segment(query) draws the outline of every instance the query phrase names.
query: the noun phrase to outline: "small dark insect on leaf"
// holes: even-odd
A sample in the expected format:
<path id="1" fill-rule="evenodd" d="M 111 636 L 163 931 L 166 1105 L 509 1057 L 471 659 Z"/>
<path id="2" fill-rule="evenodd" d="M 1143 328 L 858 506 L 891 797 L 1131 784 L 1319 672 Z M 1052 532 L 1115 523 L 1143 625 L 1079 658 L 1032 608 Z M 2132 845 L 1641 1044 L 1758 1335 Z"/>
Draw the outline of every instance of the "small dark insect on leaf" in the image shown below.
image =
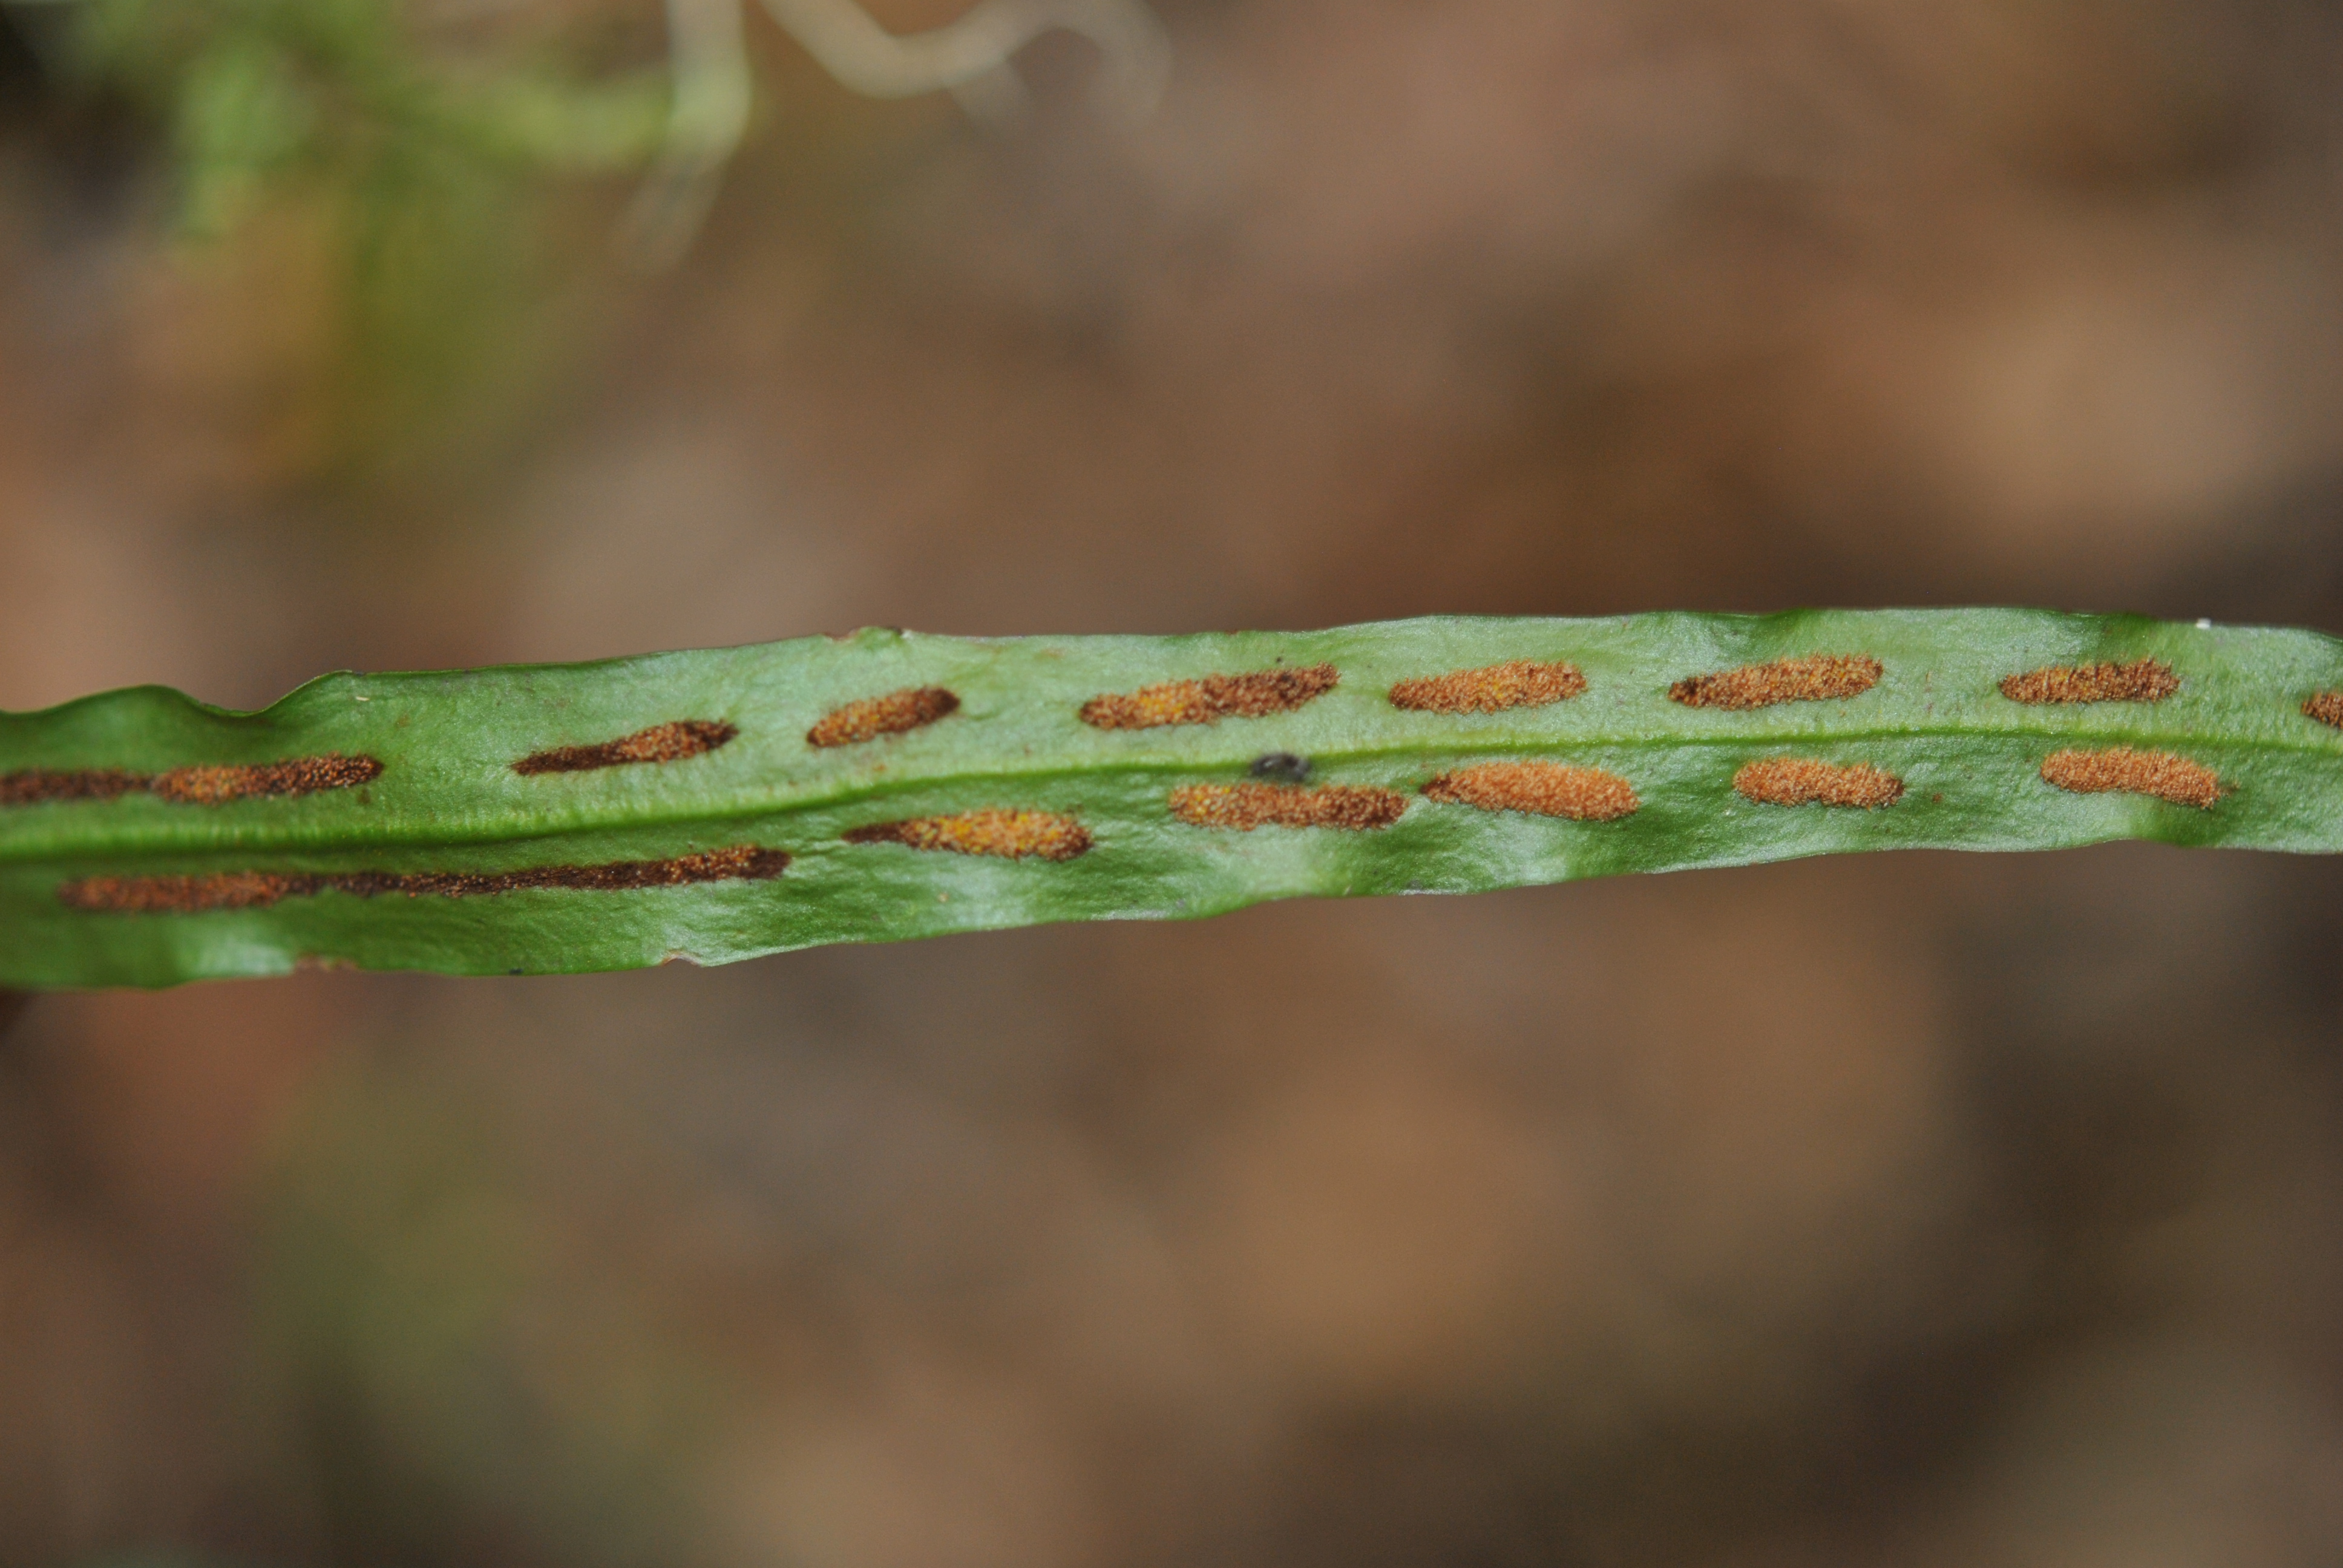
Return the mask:
<path id="1" fill-rule="evenodd" d="M 1247 771 L 1254 778 L 1297 784 L 1306 781 L 1312 772 L 1312 765 L 1308 759 L 1292 753 L 1280 751 L 1262 754 L 1252 760 Z"/>

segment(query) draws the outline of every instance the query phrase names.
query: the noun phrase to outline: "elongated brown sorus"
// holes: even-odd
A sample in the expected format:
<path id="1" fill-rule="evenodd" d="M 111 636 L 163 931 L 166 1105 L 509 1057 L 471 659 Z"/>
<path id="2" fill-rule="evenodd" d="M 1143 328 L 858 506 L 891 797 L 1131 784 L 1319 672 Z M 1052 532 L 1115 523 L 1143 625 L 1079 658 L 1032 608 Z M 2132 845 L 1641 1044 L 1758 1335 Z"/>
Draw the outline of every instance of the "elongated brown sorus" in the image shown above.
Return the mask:
<path id="1" fill-rule="evenodd" d="M 1455 714 L 1493 712 L 1517 708 L 1544 706 L 1580 696 L 1588 689 L 1583 674 L 1571 663 L 1513 660 L 1494 665 L 1403 680 L 1393 685 L 1388 696 L 1393 706 L 1405 709 Z"/>
<path id="2" fill-rule="evenodd" d="M 497 872 L 409 872 L 367 871 L 330 873 L 244 871 L 181 876 L 94 877 L 64 883 L 57 888 L 58 901 L 76 910 L 111 913 L 189 913 L 266 907 L 284 900 L 332 890 L 357 897 L 390 896 L 464 898 L 543 889 L 611 891 L 689 885 L 719 880 L 768 879 L 781 875 L 790 860 L 787 853 L 749 844 L 663 859 L 547 866 Z"/>
<path id="3" fill-rule="evenodd" d="M 988 809 L 966 813 L 869 824 L 852 829 L 842 835 L 847 842 L 858 844 L 893 843 L 918 849 L 1015 859 L 1034 858 L 1055 861 L 1068 860 L 1085 853 L 1093 845 L 1089 830 L 1076 819 L 1061 814 L 1028 810 Z"/>
<path id="4" fill-rule="evenodd" d="M 174 804 L 215 805 L 248 799 L 289 798 L 363 785 L 380 776 L 384 766 L 376 758 L 333 753 L 260 764 L 189 766 L 146 776 L 116 769 L 25 770 L 0 776 L 0 806 L 75 800 L 111 800 L 130 793 L 146 793 Z"/>
<path id="5" fill-rule="evenodd" d="M 63 883 L 56 889 L 59 902 L 72 909 L 94 912 L 134 914 L 176 914 L 267 907 L 287 898 L 314 895 L 330 885 L 330 879 L 317 874 L 240 871 L 187 876 L 94 877 Z"/>
<path id="6" fill-rule="evenodd" d="M 2087 703 L 2118 701 L 2155 703 L 2177 692 L 2181 683 L 2168 664 L 2149 657 L 2127 663 L 2102 662 L 2077 666 L 2046 667 L 2005 678 L 1998 688 L 2006 699 L 2030 705 Z"/>
<path id="7" fill-rule="evenodd" d="M 2303 703 L 2301 709 L 2305 716 L 2333 728 L 2343 729 L 2343 692 L 2330 690 L 2316 693 Z"/>
<path id="8" fill-rule="evenodd" d="M 1102 729 L 1136 729 L 1168 726 L 1214 723 L 1224 718 L 1257 718 L 1296 709 L 1335 688 L 1340 674 L 1332 663 L 1313 666 L 1273 668 L 1232 675 L 1215 674 L 1193 679 L 1147 686 L 1132 692 L 1102 694 L 1084 703 L 1079 712 L 1082 722 Z"/>
<path id="9" fill-rule="evenodd" d="M 147 777 L 116 769 L 85 769 L 75 770 L 25 769 L 0 775 L 0 807 L 79 800 L 109 801 L 128 793 L 144 791 L 149 781 Z"/>
<path id="10" fill-rule="evenodd" d="M 2060 789 L 2077 793 L 2127 792 L 2202 809 L 2211 809 L 2227 790 L 2215 769 L 2174 753 L 2119 747 L 2097 750 L 2066 749 L 2051 753 L 2041 765 L 2041 778 Z"/>
<path id="11" fill-rule="evenodd" d="M 1707 673 L 1678 680 L 1668 691 L 1671 700 L 1686 707 L 1746 710 L 1790 701 L 1814 701 L 1852 699 L 1870 689 L 1885 673 L 1880 660 L 1866 654 L 1816 654 Z"/>
<path id="12" fill-rule="evenodd" d="M 1602 769 L 1537 760 L 1483 763 L 1440 775 L 1423 786 L 1423 794 L 1436 801 L 1466 805 L 1488 811 L 1508 810 L 1586 821 L 1611 821 L 1637 811 L 1641 802 L 1627 779 Z"/>
<path id="13" fill-rule="evenodd" d="M 733 724 L 720 720 L 682 719 L 653 726 L 610 741 L 547 749 L 525 757 L 512 764 L 512 770 L 524 776 L 592 770 L 638 764 L 671 762 L 709 753 L 734 739 L 739 731 Z"/>
<path id="14" fill-rule="evenodd" d="M 806 741 L 818 748 L 832 748 L 858 743 L 886 735 L 904 733 L 938 721 L 958 710 L 961 702 L 954 692 L 940 687 L 906 688 L 880 696 L 850 702 L 831 710 L 807 731 Z"/>
<path id="15" fill-rule="evenodd" d="M 1904 780 L 1868 763 L 1836 765 L 1812 759 L 1781 757 L 1753 761 L 1737 769 L 1733 781 L 1735 791 L 1755 803 L 1790 807 L 1818 803 L 1829 807 L 1875 809 L 1895 804 L 1905 791 Z"/>
<path id="16" fill-rule="evenodd" d="M 1249 831 L 1266 826 L 1372 830 L 1386 828 L 1397 821 L 1407 807 L 1407 797 L 1393 791 L 1372 787 L 1330 786 L 1313 789 L 1264 784 L 1182 786 L 1171 791 L 1167 800 L 1173 816 L 1193 826 Z"/>

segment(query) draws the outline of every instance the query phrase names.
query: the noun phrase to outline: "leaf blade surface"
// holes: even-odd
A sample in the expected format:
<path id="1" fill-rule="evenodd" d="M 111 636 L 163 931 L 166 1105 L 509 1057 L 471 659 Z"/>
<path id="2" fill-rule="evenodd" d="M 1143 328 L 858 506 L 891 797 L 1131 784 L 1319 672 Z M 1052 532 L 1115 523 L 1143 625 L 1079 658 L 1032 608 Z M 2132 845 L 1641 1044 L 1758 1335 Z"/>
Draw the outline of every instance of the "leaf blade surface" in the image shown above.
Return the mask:
<path id="1" fill-rule="evenodd" d="M 381 774 L 354 788 L 194 805 L 146 792 L 0 807 L 0 985 L 156 985 L 329 963 L 459 973 L 575 972 L 1068 920 L 1199 917 L 1282 896 L 1456 891 L 1885 848 L 2048 849 L 2121 838 L 2312 852 L 2343 849 L 2343 733 L 2303 715 L 2306 699 L 2343 687 L 2343 646 L 2319 634 L 2000 608 L 1544 619 L 1438 618 L 1305 632 L 980 639 L 881 631 L 562 666 L 320 678 L 256 714 L 214 709 L 160 688 L 136 688 L 0 720 L 0 773 L 256 768 L 327 754 L 379 760 Z M 1268 754 L 1308 759 L 1307 788 L 1395 790 L 1409 803 L 1390 827 L 1205 829 L 1180 820 L 1166 803 L 1182 786 L 1238 784 Z M 1640 807 L 1614 820 L 1576 820 L 1426 799 L 1424 784 L 1463 765 L 1519 759 L 1603 769 L 1630 782 Z M 1288 711 L 1108 730 L 1082 722 L 1091 699 L 1171 683 L 1324 665 L 1340 678 Z M 1738 709 L 1689 707 L 1668 694 L 1687 678 L 1821 653 L 1875 658 L 1881 678 L 1860 696 Z M 1052 813 L 1080 823 L 1089 849 L 1068 859 L 1010 859 L 847 839 L 876 823 L 1003 812 Z M 2071 794 L 2042 779 L 2045 758 L 2068 749 L 2169 752 L 2213 769 L 2225 791 L 2209 809 L 2126 793 Z M 1570 663 L 1585 685 L 1569 699 L 1486 712 L 1419 712 L 1390 701 L 1401 682 L 1516 661 Z M 781 875 L 641 887 L 528 886 L 467 896 L 379 890 L 683 859 L 751 847 L 789 857 Z M 247 873 L 317 887 L 257 907 L 145 913 L 72 907 L 59 890 L 93 879 L 206 879 Z M 1742 768 L 1783 757 L 1885 769 L 1905 789 L 1878 809 L 1763 804 L 1735 791 Z M 2026 704 L 2003 695 L 2004 679 L 2038 668 L 2164 661 L 2180 682 L 2162 701 Z M 526 774 L 515 762 L 683 723 L 734 734 L 679 759 Z M 809 731 L 846 705 L 932 689 L 957 699 L 939 718 L 850 745 L 812 745 Z"/>

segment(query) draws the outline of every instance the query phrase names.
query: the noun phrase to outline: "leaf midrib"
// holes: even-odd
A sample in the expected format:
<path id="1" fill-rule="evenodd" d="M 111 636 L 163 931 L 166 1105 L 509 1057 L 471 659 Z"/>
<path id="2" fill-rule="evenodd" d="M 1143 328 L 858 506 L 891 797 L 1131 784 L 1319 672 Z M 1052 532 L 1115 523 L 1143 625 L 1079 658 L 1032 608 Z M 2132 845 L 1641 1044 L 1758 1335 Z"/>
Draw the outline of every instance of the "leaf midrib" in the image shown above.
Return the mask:
<path id="1" fill-rule="evenodd" d="M 831 793 L 781 802 L 746 800 L 599 811 L 556 820 L 547 812 L 501 823 L 403 829 L 327 825 L 306 829 L 265 827 L 226 841 L 190 842 L 181 837 L 191 823 L 138 824 L 116 836 L 73 843 L 0 845 L 0 865 L 128 856 L 480 846 L 536 841 L 632 829 L 668 829 L 697 822 L 719 823 L 789 815 L 988 780 L 1030 782 L 1100 774 L 1195 775 L 1232 764 L 1190 759 L 1132 757 L 1076 766 L 1058 761 L 1030 767 L 1010 764 L 865 782 Z M 1343 764 L 1400 758 L 1548 757 L 1566 752 L 1844 745 L 1870 741 L 1957 739 L 2007 741 L 2088 742 L 2270 752 L 2343 760 L 2343 744 L 2268 736 L 2236 737 L 2207 730 L 2130 730 L 2117 734 L 2066 734 L 2036 726 L 1922 725 L 1820 730 L 1779 735 L 1695 734 L 1580 736 L 1534 743 L 1514 739 L 1383 745 L 1311 751 L 1313 764 Z"/>

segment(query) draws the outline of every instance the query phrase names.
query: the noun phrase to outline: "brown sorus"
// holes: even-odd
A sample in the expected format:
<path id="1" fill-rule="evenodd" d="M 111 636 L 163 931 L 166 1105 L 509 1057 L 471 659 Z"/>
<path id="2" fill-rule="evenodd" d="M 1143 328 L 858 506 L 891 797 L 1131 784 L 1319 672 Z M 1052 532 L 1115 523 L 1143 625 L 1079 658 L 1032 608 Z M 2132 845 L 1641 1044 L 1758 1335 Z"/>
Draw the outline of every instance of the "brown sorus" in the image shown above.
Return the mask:
<path id="1" fill-rule="evenodd" d="M 1736 771 L 1733 781 L 1735 791 L 1755 803 L 1792 807 L 1817 803 L 1831 807 L 1875 809 L 1894 804 L 1905 792 L 1903 779 L 1866 763 L 1839 766 L 1815 759 L 1783 757 L 1751 762 Z"/>
<path id="2" fill-rule="evenodd" d="M 1689 707 L 1745 710 L 1789 701 L 1812 701 L 1852 699 L 1869 689 L 1881 678 L 1885 668 L 1877 658 L 1861 654 L 1814 654 L 1692 677 L 1676 682 L 1667 693 L 1672 700 Z"/>
<path id="3" fill-rule="evenodd" d="M 329 879 L 317 875 L 257 872 L 233 872 L 194 876 L 97 877 L 61 884 L 57 890 L 58 901 L 70 908 L 90 911 L 121 913 L 185 913 L 265 907 L 287 898 L 317 893 Z"/>
<path id="4" fill-rule="evenodd" d="M 894 843 L 919 849 L 1016 859 L 1037 858 L 1061 862 L 1079 856 L 1091 848 L 1091 837 L 1080 821 L 1069 816 L 1030 810 L 985 809 L 969 813 L 870 824 L 850 829 L 843 837 L 850 843 Z"/>
<path id="5" fill-rule="evenodd" d="M 2101 750 L 2062 750 L 2050 754 L 2041 765 L 2041 778 L 2062 789 L 2080 793 L 2123 792 L 2138 794 L 2202 809 L 2212 809 L 2226 789 L 2214 769 L 2173 753 L 2119 748 Z"/>
<path id="6" fill-rule="evenodd" d="M 548 749 L 531 754 L 511 764 L 515 773 L 528 775 L 584 771 L 634 764 L 671 762 L 708 753 L 728 743 L 739 733 L 729 721 L 685 719 L 659 724 L 610 741 Z"/>
<path id="7" fill-rule="evenodd" d="M 537 867 L 500 872 L 405 872 L 285 873 L 245 871 L 187 876 L 97 877 L 60 884 L 59 901 L 76 910 L 119 913 L 186 913 L 266 907 L 286 899 L 334 890 L 355 896 L 468 897 L 539 889 L 621 890 L 739 879 L 769 879 L 784 872 L 790 858 L 779 850 L 744 845 L 665 859 Z"/>
<path id="8" fill-rule="evenodd" d="M 54 801 L 84 800 L 110 800 L 130 792 L 145 790 L 148 781 L 146 777 L 113 769 L 61 770 L 31 769 L 0 775 L 0 806 L 25 805 Z"/>
<path id="9" fill-rule="evenodd" d="M 1079 713 L 1083 722 L 1103 729 L 1134 729 L 1172 725 L 1210 724 L 1229 717 L 1262 717 L 1297 709 L 1336 687 L 1340 674 L 1332 663 L 1314 666 L 1222 675 L 1149 686 L 1130 693 L 1106 693 L 1085 702 Z"/>
<path id="10" fill-rule="evenodd" d="M 1485 810 L 1509 810 L 1587 821 L 1610 821 L 1637 811 L 1641 803 L 1627 779 L 1601 769 L 1543 761 L 1483 763 L 1442 775 L 1426 783 L 1423 792 L 1433 800 L 1467 805 Z"/>
<path id="11" fill-rule="evenodd" d="M 192 767 L 168 770 L 151 779 L 146 787 L 156 797 L 179 803 L 215 804 L 247 798 L 291 797 L 354 787 L 369 782 L 382 774 L 383 765 L 371 756 L 347 757 L 337 753 L 258 765 Z"/>
<path id="12" fill-rule="evenodd" d="M 215 805 L 245 799 L 293 797 L 366 784 L 383 773 L 383 765 L 375 758 L 335 753 L 263 764 L 190 766 L 147 776 L 110 769 L 66 771 L 35 770 L 0 775 L 0 806 L 64 800 L 107 800 L 139 791 L 176 804 Z"/>
<path id="13" fill-rule="evenodd" d="M 1391 688 L 1390 701 L 1403 709 L 1456 714 L 1493 712 L 1515 708 L 1544 706 L 1574 698 L 1586 691 L 1587 684 L 1580 671 L 1571 663 L 1515 660 L 1490 666 L 1403 680 Z"/>
<path id="14" fill-rule="evenodd" d="M 908 688 L 880 696 L 847 703 L 826 715 L 807 732 L 807 741 L 817 748 L 830 748 L 860 742 L 884 735 L 902 733 L 933 723 L 957 711 L 961 703 L 955 693 L 939 687 Z"/>
<path id="15" fill-rule="evenodd" d="M 2113 701 L 2157 702 L 2177 692 L 2181 682 L 2167 663 L 2149 657 L 2127 664 L 2107 662 L 2065 667 L 2047 667 L 2007 677 L 1999 683 L 2000 691 L 2008 699 L 2027 704 L 2095 703 Z"/>
<path id="16" fill-rule="evenodd" d="M 2304 702 L 2301 710 L 2307 717 L 2334 728 L 2343 729 L 2343 691 L 2322 691 L 2312 696 Z"/>
<path id="17" fill-rule="evenodd" d="M 1192 825 L 1249 831 L 1267 825 L 1297 828 L 1323 827 L 1352 830 L 1373 830 L 1390 827 L 1406 810 L 1407 798 L 1394 791 L 1369 787 L 1332 786 L 1312 789 L 1261 784 L 1186 786 L 1170 791 L 1169 805 L 1175 817 Z"/>

